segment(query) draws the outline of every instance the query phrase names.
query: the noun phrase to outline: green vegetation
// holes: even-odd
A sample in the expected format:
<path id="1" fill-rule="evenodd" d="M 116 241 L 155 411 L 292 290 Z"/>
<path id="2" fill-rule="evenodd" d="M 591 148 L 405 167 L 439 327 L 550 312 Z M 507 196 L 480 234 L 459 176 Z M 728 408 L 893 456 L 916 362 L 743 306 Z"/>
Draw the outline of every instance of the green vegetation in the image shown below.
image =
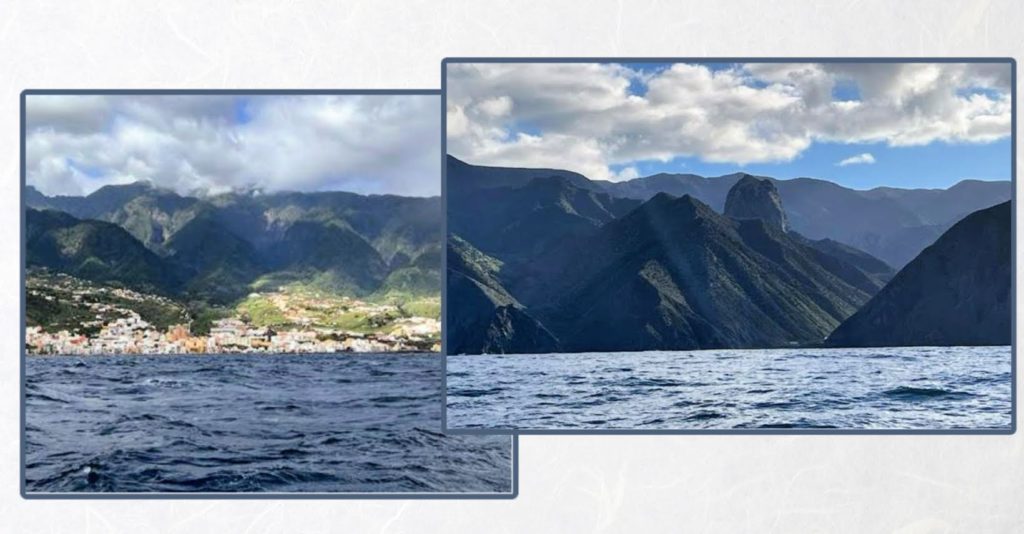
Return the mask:
<path id="1" fill-rule="evenodd" d="M 239 314 L 246 314 L 253 325 L 261 327 L 286 325 L 288 321 L 282 312 L 269 298 L 267 294 L 251 294 L 235 307 Z"/>
<path id="2" fill-rule="evenodd" d="M 253 289 L 259 288 L 262 292 L 253 292 L 240 301 L 233 310 L 235 316 L 245 316 L 255 325 L 261 327 L 283 327 L 303 322 L 312 326 L 346 330 L 363 333 L 370 333 L 385 330 L 396 320 L 411 317 L 440 318 L 440 297 L 435 293 L 425 296 L 419 293 L 392 291 L 384 294 L 376 293 L 361 300 L 352 295 L 325 289 L 314 280 L 308 283 L 276 277 L 272 280 L 265 277 L 260 279 Z"/>
<path id="3" fill-rule="evenodd" d="M 159 330 L 164 330 L 172 325 L 189 322 L 189 313 L 184 306 L 164 297 L 139 292 L 116 286 L 99 284 L 57 273 L 33 269 L 26 278 L 27 300 L 26 314 L 28 326 L 39 326 L 48 331 L 65 330 L 89 335 L 98 331 L 102 323 L 118 318 L 129 317 L 133 312 Z"/>
<path id="4" fill-rule="evenodd" d="M 433 298 L 423 298 L 404 303 L 400 308 L 407 316 L 436 318 L 440 319 L 441 305 L 440 298 L 435 297 Z"/>
<path id="5" fill-rule="evenodd" d="M 395 315 L 387 314 L 383 316 L 372 316 L 364 312 L 353 311 L 342 313 L 332 317 L 326 321 L 325 325 L 333 328 L 365 333 L 376 332 L 398 317 Z"/>
<path id="6" fill-rule="evenodd" d="M 189 308 L 192 317 L 191 332 L 195 335 L 204 335 L 208 334 L 214 321 L 231 316 L 231 310 L 217 306 L 210 306 L 202 302 L 197 301 L 190 303 Z"/>
<path id="7" fill-rule="evenodd" d="M 392 298 L 413 299 L 434 296 L 438 295 L 441 282 L 439 272 L 435 269 L 426 269 L 414 266 L 409 266 L 398 269 L 389 274 L 380 287 L 371 297 L 376 300 L 386 300 Z"/>
<path id="8" fill-rule="evenodd" d="M 187 324 L 190 319 L 188 312 L 182 305 L 162 299 L 158 300 L 150 297 L 139 300 L 131 300 L 123 298 L 114 297 L 109 299 L 109 304 L 134 311 L 143 319 L 159 330 L 165 330 L 172 325 Z"/>
<path id="9" fill-rule="evenodd" d="M 231 193 L 203 198 L 183 196 L 145 183 L 105 187 L 86 197 L 48 197 L 32 190 L 28 198 L 26 262 L 30 268 L 68 274 L 73 283 L 92 284 L 88 298 L 144 320 L 161 330 L 175 323 L 189 323 L 194 334 L 207 334 L 214 321 L 235 316 L 258 326 L 331 327 L 368 333 L 389 330 L 397 320 L 422 315 L 438 317 L 441 199 L 407 198 L 392 195 L 366 196 L 342 192 L 261 194 Z M 30 300 L 31 324 L 72 326 L 100 321 L 87 303 L 34 296 Z M 130 288 L 148 298 L 128 300 L 101 289 Z"/>
<path id="10" fill-rule="evenodd" d="M 277 271 L 265 274 L 254 280 L 248 287 L 254 292 L 271 292 L 284 289 L 292 291 L 329 293 L 341 295 L 362 296 L 366 292 L 341 273 L 332 270 L 320 271 L 313 269 L 294 269 Z"/>
<path id="11" fill-rule="evenodd" d="M 49 331 L 59 331 L 63 330 L 88 335 L 94 334 L 99 331 L 99 326 L 82 326 L 88 322 L 94 320 L 95 315 L 84 305 L 76 304 L 60 298 L 54 292 L 50 292 L 48 296 L 56 298 L 47 299 L 45 294 L 37 294 L 29 293 L 26 298 L 26 321 L 28 326 L 39 326 Z"/>

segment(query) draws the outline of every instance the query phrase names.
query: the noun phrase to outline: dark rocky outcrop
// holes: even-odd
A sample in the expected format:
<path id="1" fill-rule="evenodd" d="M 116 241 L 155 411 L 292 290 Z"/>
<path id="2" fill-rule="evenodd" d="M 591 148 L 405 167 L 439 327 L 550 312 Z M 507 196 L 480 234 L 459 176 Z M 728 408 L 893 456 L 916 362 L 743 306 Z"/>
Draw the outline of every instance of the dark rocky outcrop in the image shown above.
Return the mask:
<path id="1" fill-rule="evenodd" d="M 726 199 L 724 210 L 725 215 L 736 220 L 760 219 L 770 226 L 784 231 L 788 230 L 788 224 L 779 193 L 775 186 L 769 179 L 759 179 L 749 175 L 745 175 L 730 189 Z"/>

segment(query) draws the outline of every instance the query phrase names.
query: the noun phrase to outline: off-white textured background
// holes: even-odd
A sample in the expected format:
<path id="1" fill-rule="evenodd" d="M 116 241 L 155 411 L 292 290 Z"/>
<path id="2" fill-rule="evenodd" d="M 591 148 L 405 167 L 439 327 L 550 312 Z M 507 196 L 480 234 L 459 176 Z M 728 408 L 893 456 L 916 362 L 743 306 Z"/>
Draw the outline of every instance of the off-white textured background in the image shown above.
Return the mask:
<path id="1" fill-rule="evenodd" d="M 918 56 L 1015 56 L 1024 60 L 1024 6 L 1015 1 L 717 1 L 441 2 L 370 2 L 84 1 L 0 2 L 0 275 L 0 533 L 247 533 L 406 532 L 643 532 L 654 530 L 701 532 L 1024 532 L 1024 436 L 741 436 L 530 436 L 521 438 L 521 495 L 516 501 L 27 501 L 18 495 L 18 94 L 28 88 L 436 88 L 443 56 Z"/>

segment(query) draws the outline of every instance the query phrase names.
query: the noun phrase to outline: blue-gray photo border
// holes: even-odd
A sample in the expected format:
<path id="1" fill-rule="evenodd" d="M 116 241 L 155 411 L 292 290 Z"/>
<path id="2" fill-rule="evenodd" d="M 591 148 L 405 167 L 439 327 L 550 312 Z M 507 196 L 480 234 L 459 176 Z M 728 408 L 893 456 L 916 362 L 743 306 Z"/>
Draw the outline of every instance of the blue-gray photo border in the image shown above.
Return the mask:
<path id="1" fill-rule="evenodd" d="M 1016 60 L 1011 57 L 446 57 L 441 62 L 441 141 L 443 230 L 446 243 L 448 238 L 447 223 L 448 216 L 447 193 L 447 66 L 454 63 L 731 63 L 993 63 L 1009 65 L 1011 70 L 1011 226 L 1012 252 L 1011 267 L 1013 271 L 1011 283 L 1013 331 L 1011 341 L 1011 425 L 1004 429 L 748 429 L 570 429 L 495 427 L 454 428 L 448 425 L 447 410 L 447 371 L 444 376 L 445 390 L 442 396 L 442 410 L 443 432 L 450 434 L 570 435 L 802 435 L 1013 435 L 1017 428 L 1017 337 L 1016 318 L 1017 314 L 1016 227 L 1016 170 L 1017 166 L 1016 127 L 1017 123 Z M 442 359 L 446 364 L 448 355 L 447 330 L 447 254 L 442 254 Z"/>
<path id="2" fill-rule="evenodd" d="M 510 436 L 511 456 L 511 491 L 490 493 L 424 492 L 336 493 L 314 492 L 292 492 L 288 493 L 268 492 L 147 492 L 129 493 L 109 492 L 29 492 L 26 486 L 26 348 L 26 203 L 25 199 L 26 177 L 26 97 L 40 95 L 123 95 L 127 96 L 146 95 L 210 95 L 217 96 L 250 95 L 282 96 L 287 95 L 396 95 L 435 96 L 441 93 L 436 89 L 167 89 L 26 89 L 20 93 L 20 317 L 19 377 L 20 389 L 19 485 L 21 498 L 33 500 L 97 500 L 101 499 L 140 500 L 158 499 L 175 500 L 265 500 L 269 499 L 308 500 L 388 500 L 411 499 L 436 500 L 510 500 L 519 497 L 519 469 L 518 436 Z M 442 356 L 442 380 L 440 384 L 443 402 L 445 392 L 444 361 Z"/>

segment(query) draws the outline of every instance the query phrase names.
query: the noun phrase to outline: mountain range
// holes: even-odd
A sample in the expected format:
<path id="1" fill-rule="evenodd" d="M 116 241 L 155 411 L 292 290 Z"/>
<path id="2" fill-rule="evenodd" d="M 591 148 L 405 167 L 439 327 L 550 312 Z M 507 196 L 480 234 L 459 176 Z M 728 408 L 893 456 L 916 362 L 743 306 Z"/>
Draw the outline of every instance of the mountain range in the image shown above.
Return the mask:
<path id="1" fill-rule="evenodd" d="M 963 182 L 948 190 L 847 189 L 818 179 L 780 180 L 741 174 L 709 179 L 690 175 L 661 175 L 615 184 L 593 181 L 569 171 L 479 167 L 448 158 L 448 299 L 446 323 L 449 353 L 589 351 L 773 347 L 819 344 L 886 287 L 899 269 L 978 204 L 984 208 L 1010 197 L 1009 183 Z M 883 258 L 869 250 L 899 252 Z M 960 245 L 963 254 L 970 254 L 968 243 Z"/>
<path id="2" fill-rule="evenodd" d="M 94 281 L 111 282 L 217 304 L 230 303 L 255 289 L 297 282 L 357 296 L 388 293 L 436 296 L 440 283 L 441 199 L 382 195 L 366 196 L 343 192 L 283 193 L 237 192 L 205 196 L 186 196 L 143 182 L 103 187 L 86 196 L 47 196 L 30 186 L 25 189 L 28 267 L 46 267 Z"/>
<path id="3" fill-rule="evenodd" d="M 904 189 L 880 187 L 869 190 L 854 190 L 822 179 L 802 178 L 783 180 L 759 176 L 774 183 L 784 204 L 789 228 L 811 239 L 827 238 L 854 247 L 877 257 L 896 269 L 901 268 L 952 225 L 970 213 L 1010 199 L 1012 186 L 1009 181 L 964 180 L 947 189 Z M 499 189 L 521 187 L 534 178 L 562 177 L 577 188 L 608 195 L 619 200 L 645 201 L 659 193 L 667 193 L 674 196 L 690 195 L 720 213 L 724 212 L 727 195 L 735 183 L 748 174 L 736 173 L 715 177 L 707 177 L 691 174 L 660 174 L 619 182 L 591 180 L 575 172 L 551 169 L 529 169 L 476 166 L 449 156 L 447 160 L 447 186 L 449 193 L 463 198 L 489 193 L 496 196 Z"/>

